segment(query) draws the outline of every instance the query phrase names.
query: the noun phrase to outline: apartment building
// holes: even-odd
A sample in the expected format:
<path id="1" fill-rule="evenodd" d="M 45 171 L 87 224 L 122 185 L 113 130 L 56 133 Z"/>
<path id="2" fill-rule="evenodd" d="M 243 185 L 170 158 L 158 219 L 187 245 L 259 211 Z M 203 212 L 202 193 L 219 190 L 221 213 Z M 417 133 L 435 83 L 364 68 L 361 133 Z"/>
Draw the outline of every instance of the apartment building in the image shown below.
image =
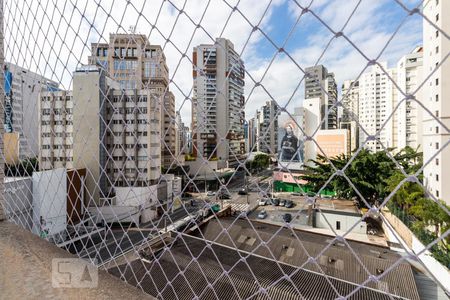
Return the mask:
<path id="1" fill-rule="evenodd" d="M 67 91 L 42 92 L 39 100 L 40 142 L 39 162 L 42 171 L 61 167 L 69 169 L 76 168 L 87 168 L 86 181 L 88 196 L 96 200 L 113 195 L 116 187 L 141 187 L 156 184 L 161 174 L 161 98 L 148 89 L 120 89 L 120 84 L 105 76 L 105 71 L 95 66 L 86 66 L 74 72 L 73 81 L 74 93 Z"/>
<path id="2" fill-rule="evenodd" d="M 337 112 L 337 108 L 332 106 L 337 100 L 337 85 L 335 79 L 334 73 L 330 73 L 322 64 L 317 66 L 309 67 L 305 69 L 306 74 L 305 83 L 305 99 L 309 99 L 316 98 L 320 99 L 321 115 L 321 120 L 325 119 L 321 126 L 321 129 L 336 129 L 338 125 Z"/>
<path id="3" fill-rule="evenodd" d="M 426 0 L 423 4 L 423 13 L 428 18 L 423 20 L 423 77 L 427 80 L 423 87 L 424 91 L 423 104 L 430 110 L 432 115 L 426 111 L 423 111 L 423 144 L 424 164 L 426 164 L 424 170 L 424 183 L 430 193 L 450 204 L 450 186 L 448 183 L 450 176 L 450 149 L 447 144 L 450 136 L 450 134 L 444 127 L 450 128 L 450 102 L 448 101 L 450 96 L 450 63 L 449 59 L 444 60 L 450 51 L 450 41 L 443 33 L 450 33 L 450 18 L 448 13 L 450 10 L 450 1 Z M 432 73 L 431 78 L 427 77 Z"/>
<path id="4" fill-rule="evenodd" d="M 339 124 L 339 128 L 348 130 L 349 137 L 350 143 L 350 151 L 356 150 L 359 146 L 359 127 L 357 122 L 359 119 L 359 81 L 351 80 L 345 80 L 342 85 L 342 100 L 341 100 L 343 109 L 342 114 L 340 118 Z"/>
<path id="5" fill-rule="evenodd" d="M 163 94 L 163 106 L 161 106 L 161 139 L 162 147 L 161 145 L 162 153 L 162 166 L 167 169 L 177 167 L 177 162 L 178 154 L 176 149 L 176 121 L 175 102 L 175 98 L 172 92 L 169 91 Z"/>
<path id="6" fill-rule="evenodd" d="M 418 102 L 411 99 L 404 99 L 405 97 L 400 93 L 398 93 L 398 98 L 399 106 L 397 110 L 397 123 L 398 149 L 402 149 L 407 146 L 411 147 L 414 149 L 422 150 L 422 117 L 423 109 Z M 397 86 L 406 94 L 413 94 L 418 101 L 423 102 L 423 87 L 416 91 L 423 81 L 423 47 L 418 47 L 410 53 L 402 57 L 397 64 Z"/>
<path id="7" fill-rule="evenodd" d="M 188 146 L 189 140 L 189 127 L 185 126 L 185 125 L 182 120 L 181 116 L 179 112 L 176 112 L 176 122 L 175 126 L 176 134 L 176 143 L 175 152 L 177 156 L 186 154 L 190 153 L 189 150 L 189 144 Z"/>
<path id="8" fill-rule="evenodd" d="M 38 147 L 38 99 L 40 91 L 53 91 L 58 89 L 58 83 L 26 69 L 11 63 L 6 63 L 4 67 L 5 81 L 5 101 L 4 105 L 5 115 L 5 120 L 4 125 L 6 133 L 17 133 L 19 137 L 18 155 L 22 160 L 26 157 L 35 157 L 39 154 Z"/>
<path id="9" fill-rule="evenodd" d="M 365 130 L 359 129 L 359 144 L 374 152 L 397 146 L 397 130 L 396 115 L 394 115 L 388 120 L 391 115 L 396 104 L 397 91 L 393 82 L 396 78 L 396 69 L 388 69 L 386 61 L 381 63 L 382 68 L 378 65 L 374 65 L 369 71 L 361 75 L 359 81 L 359 121 L 361 126 Z M 370 139 L 366 142 L 370 135 L 376 138 Z"/>
<path id="10" fill-rule="evenodd" d="M 74 105 L 72 91 L 58 90 L 60 91 L 44 91 L 40 93 L 39 102 L 39 112 L 38 116 L 39 124 L 38 128 L 39 132 L 39 166 L 40 170 L 46 170 L 58 168 L 62 168 L 73 169 L 73 136 L 74 132 L 73 119 L 73 109 Z"/>
<path id="11" fill-rule="evenodd" d="M 257 151 L 264 152 L 270 154 L 276 154 L 278 150 L 278 119 L 279 107 L 275 101 L 271 100 L 272 101 L 267 101 L 265 105 L 260 108 L 256 113 L 256 135 Z"/>
<path id="12" fill-rule="evenodd" d="M 113 80 L 119 83 L 120 89 L 131 90 L 135 89 L 140 90 L 150 90 L 154 96 L 157 95 L 162 98 L 160 103 L 165 106 L 160 111 L 162 115 L 160 118 L 162 126 L 160 143 L 162 144 L 161 151 L 163 166 L 167 168 L 171 165 L 174 159 L 175 147 L 175 97 L 169 90 L 169 72 L 166 62 L 166 58 L 160 45 L 155 45 L 151 44 L 146 35 L 138 34 L 110 34 L 109 39 L 109 43 L 95 43 L 91 44 L 91 55 L 88 60 L 90 64 L 101 66 Z"/>
<path id="13" fill-rule="evenodd" d="M 252 152 L 257 151 L 256 142 L 256 135 L 257 137 L 256 131 L 257 131 L 256 127 L 257 121 L 255 117 L 254 117 L 247 121 L 247 137 L 246 141 L 247 145 L 246 144 L 247 149 L 246 152 L 248 153 Z"/>
<path id="14" fill-rule="evenodd" d="M 224 38 L 217 38 L 215 44 L 203 44 L 193 48 L 193 77 L 194 83 L 192 105 L 192 125 L 194 145 L 194 156 L 217 161 L 218 168 L 237 165 L 237 159 L 245 153 L 244 128 L 245 115 L 244 110 L 244 83 L 245 70 L 243 62 L 235 50 L 232 42 Z"/>

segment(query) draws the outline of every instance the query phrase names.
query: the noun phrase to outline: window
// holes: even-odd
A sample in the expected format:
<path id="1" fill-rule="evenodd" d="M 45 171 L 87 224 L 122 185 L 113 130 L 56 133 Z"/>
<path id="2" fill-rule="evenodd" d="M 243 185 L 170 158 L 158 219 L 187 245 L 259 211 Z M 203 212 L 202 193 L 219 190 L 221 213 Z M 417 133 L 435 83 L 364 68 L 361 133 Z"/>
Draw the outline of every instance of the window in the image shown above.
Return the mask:
<path id="1" fill-rule="evenodd" d="M 336 221 L 336 230 L 340 230 L 341 228 L 341 226 L 339 225 L 341 225 L 340 222 L 341 221 Z"/>
<path id="2" fill-rule="evenodd" d="M 437 174 L 435 175 L 436 181 L 439 181 L 439 174 Z"/>
<path id="3" fill-rule="evenodd" d="M 439 96 L 437 93 L 435 96 L 435 101 L 438 102 L 439 100 Z"/>
<path id="4" fill-rule="evenodd" d="M 436 77 L 435 82 L 436 86 L 440 85 L 439 84 L 439 79 L 437 78 Z"/>
<path id="5" fill-rule="evenodd" d="M 436 18 L 435 16 L 436 20 L 437 23 L 439 20 L 439 14 L 436 14 Z"/>
<path id="6" fill-rule="evenodd" d="M 439 149 L 439 143 L 437 141 L 435 144 L 435 148 L 438 149 Z"/>
<path id="7" fill-rule="evenodd" d="M 436 197 L 439 197 L 439 192 L 440 191 L 436 190 Z"/>
<path id="8" fill-rule="evenodd" d="M 439 32 L 440 31 L 436 30 L 436 38 L 439 37 Z"/>
<path id="9" fill-rule="evenodd" d="M 436 157 L 435 162 L 436 166 L 439 166 L 439 159 L 437 158 Z"/>
<path id="10" fill-rule="evenodd" d="M 439 132 L 439 128 L 437 125 L 435 128 L 436 134 L 440 133 Z"/>
<path id="11" fill-rule="evenodd" d="M 439 53 L 439 46 L 436 46 L 435 50 L 436 54 Z"/>

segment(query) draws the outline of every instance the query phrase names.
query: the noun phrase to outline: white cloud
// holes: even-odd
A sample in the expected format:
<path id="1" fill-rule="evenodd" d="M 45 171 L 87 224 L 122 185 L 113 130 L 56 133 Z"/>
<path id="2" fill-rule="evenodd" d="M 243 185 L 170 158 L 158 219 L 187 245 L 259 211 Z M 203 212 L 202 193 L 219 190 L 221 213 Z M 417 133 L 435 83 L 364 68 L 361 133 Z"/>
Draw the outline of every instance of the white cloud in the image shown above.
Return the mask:
<path id="1" fill-rule="evenodd" d="M 164 45 L 170 73 L 179 90 L 172 84 L 171 89 L 175 94 L 178 108 L 183 102 L 183 93 L 188 94 L 192 86 L 192 67 L 190 61 L 179 52 L 186 53 L 190 58 L 193 47 L 201 43 L 212 43 L 211 38 L 221 35 L 232 40 L 237 51 L 241 52 L 247 40 L 251 37 L 243 53 L 247 70 L 256 81 L 260 81 L 270 61 L 266 53 L 261 53 L 259 47 L 268 41 L 258 32 L 252 34 L 252 26 L 259 22 L 270 0 L 247 0 L 239 2 L 238 11 L 234 11 L 222 0 L 204 1 L 200 0 L 146 1 L 113 1 L 85 0 L 74 2 L 48 0 L 20 5 L 13 2 L 5 2 L 5 39 L 7 60 L 26 67 L 59 81 L 66 87 L 70 86 L 72 72 L 79 63 L 87 63 L 91 42 L 108 41 L 109 33 L 126 31 L 133 25 L 138 33 L 150 35 L 150 43 Z M 385 11 L 387 0 L 373 1 L 365 0 L 360 4 L 344 31 L 361 51 L 373 58 L 380 52 L 393 32 L 383 23 L 390 11 Z M 332 37 L 331 33 L 309 12 L 301 20 L 295 33 L 297 44 L 288 43 L 291 57 L 303 68 L 315 64 Z M 295 89 L 304 75 L 286 55 L 278 54 L 261 83 L 280 104 L 284 104 L 293 96 L 290 107 L 301 105 L 303 86 L 293 95 Z M 366 61 L 343 37 L 333 40 L 319 62 L 335 73 L 338 83 L 357 76 L 366 65 Z M 315 0 L 309 8 L 334 30 L 340 30 L 357 4 L 358 0 Z M 416 19 L 404 25 L 387 49 L 382 59 L 389 59 L 391 64 L 421 41 L 421 20 Z M 283 21 L 271 18 L 274 9 L 284 4 L 288 4 L 293 18 L 297 18 L 299 11 L 293 1 L 277 0 L 272 2 L 260 26 L 264 32 L 270 32 Z M 261 87 L 253 89 L 253 80 L 246 76 L 246 95 L 253 90 L 246 107 L 247 116 L 251 118 L 257 108 L 270 98 Z M 189 125 L 191 104 L 186 101 L 181 110 L 184 119 Z M 311 0 L 298 1 L 302 5 L 309 5 Z M 233 7 L 238 1 L 226 0 Z M 392 7 L 400 11 L 400 6 L 394 3 Z M 164 40 L 170 36 L 171 45 Z M 231 13 L 227 26 L 223 28 Z M 200 21 L 201 28 L 195 28 Z M 156 30 L 150 27 L 156 23 Z M 179 8 L 184 12 L 179 14 Z"/>

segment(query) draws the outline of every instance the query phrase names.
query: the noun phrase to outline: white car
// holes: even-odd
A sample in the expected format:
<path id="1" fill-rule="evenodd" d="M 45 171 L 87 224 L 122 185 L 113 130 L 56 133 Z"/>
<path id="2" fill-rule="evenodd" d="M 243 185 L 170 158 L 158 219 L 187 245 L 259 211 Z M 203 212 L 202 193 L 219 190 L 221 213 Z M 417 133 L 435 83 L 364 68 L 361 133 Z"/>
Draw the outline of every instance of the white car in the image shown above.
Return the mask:
<path id="1" fill-rule="evenodd" d="M 215 196 L 216 193 L 212 191 L 207 191 L 206 195 L 209 196 Z"/>
<path id="2" fill-rule="evenodd" d="M 263 206 L 265 206 L 267 202 L 267 199 L 263 198 L 261 198 L 258 203 L 258 205 Z"/>
<path id="3" fill-rule="evenodd" d="M 257 218 L 260 219 L 265 219 L 267 216 L 267 212 L 264 210 L 263 210 L 258 214 Z"/>

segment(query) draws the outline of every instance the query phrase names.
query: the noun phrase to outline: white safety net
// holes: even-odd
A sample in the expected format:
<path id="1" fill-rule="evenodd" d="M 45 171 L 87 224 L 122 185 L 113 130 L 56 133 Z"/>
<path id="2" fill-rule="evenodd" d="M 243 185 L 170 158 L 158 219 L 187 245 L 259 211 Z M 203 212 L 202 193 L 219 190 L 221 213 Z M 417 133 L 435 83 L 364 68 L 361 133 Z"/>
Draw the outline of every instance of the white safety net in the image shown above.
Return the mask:
<path id="1" fill-rule="evenodd" d="M 449 141 L 450 53 L 450 3 L 446 0 L 413 1 L 399 0 L 372 1 L 266 0 L 142 0 L 134 1 L 40 0 L 30 1 L 2 0 L 2 132 L 3 188 L 0 209 L 1 216 L 155 297 L 169 299 L 430 299 L 430 285 L 437 299 L 449 289 L 450 237 Z"/>

